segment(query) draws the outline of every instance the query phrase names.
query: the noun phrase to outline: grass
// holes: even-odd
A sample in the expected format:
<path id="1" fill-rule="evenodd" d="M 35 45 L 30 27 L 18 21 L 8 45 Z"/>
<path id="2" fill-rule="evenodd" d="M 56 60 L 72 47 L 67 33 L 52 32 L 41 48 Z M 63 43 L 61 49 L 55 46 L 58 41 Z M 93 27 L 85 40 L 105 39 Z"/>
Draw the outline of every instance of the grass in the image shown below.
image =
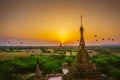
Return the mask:
<path id="1" fill-rule="evenodd" d="M 35 53 L 31 53 L 23 52 L 0 52 L 0 59 L 4 60 L 5 59 L 11 59 L 15 57 L 23 57 L 33 55 L 35 55 Z"/>

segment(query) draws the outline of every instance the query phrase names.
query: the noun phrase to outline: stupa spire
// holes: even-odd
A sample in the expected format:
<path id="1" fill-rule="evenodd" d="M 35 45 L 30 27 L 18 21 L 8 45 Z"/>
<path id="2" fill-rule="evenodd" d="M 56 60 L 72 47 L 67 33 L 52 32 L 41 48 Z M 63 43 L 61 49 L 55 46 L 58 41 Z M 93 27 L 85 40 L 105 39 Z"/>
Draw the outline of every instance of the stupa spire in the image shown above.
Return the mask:
<path id="1" fill-rule="evenodd" d="M 82 15 L 81 17 L 81 27 L 82 25 Z"/>
<path id="2" fill-rule="evenodd" d="M 81 23 L 80 32 L 80 36 L 81 34 L 79 45 L 79 50 L 81 48 L 85 48 L 84 36 L 83 32 L 84 34 L 84 29 L 82 25 L 82 15 L 81 18 Z"/>
<path id="3" fill-rule="evenodd" d="M 36 69 L 35 76 L 34 80 L 43 80 L 42 76 L 39 65 L 39 57 L 37 57 L 36 64 Z"/>

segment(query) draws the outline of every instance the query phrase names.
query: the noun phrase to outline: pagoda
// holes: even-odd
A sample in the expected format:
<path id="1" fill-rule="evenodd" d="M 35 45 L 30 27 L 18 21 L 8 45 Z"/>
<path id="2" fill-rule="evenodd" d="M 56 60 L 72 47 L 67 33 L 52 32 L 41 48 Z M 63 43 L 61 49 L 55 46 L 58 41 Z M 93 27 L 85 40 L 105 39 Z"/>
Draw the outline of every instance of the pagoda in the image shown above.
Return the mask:
<path id="1" fill-rule="evenodd" d="M 36 65 L 37 63 L 36 68 L 36 70 L 34 80 L 43 80 L 43 79 L 39 66 L 39 58 L 37 58 Z"/>
<path id="2" fill-rule="evenodd" d="M 62 80 L 104 80 L 100 73 L 97 69 L 95 63 L 93 63 L 89 62 L 89 55 L 85 45 L 84 36 L 83 35 L 84 29 L 82 25 L 82 15 L 81 18 L 81 22 L 80 33 L 81 37 L 80 35 L 80 40 L 79 44 L 78 49 L 76 60 L 68 69 L 70 71 L 62 77 Z"/>

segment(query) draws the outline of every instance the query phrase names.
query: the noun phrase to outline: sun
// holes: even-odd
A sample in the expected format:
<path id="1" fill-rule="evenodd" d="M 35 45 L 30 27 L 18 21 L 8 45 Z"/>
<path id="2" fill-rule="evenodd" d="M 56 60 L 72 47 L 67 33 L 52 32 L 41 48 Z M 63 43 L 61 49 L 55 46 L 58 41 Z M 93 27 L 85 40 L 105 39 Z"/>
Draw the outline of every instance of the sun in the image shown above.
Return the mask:
<path id="1" fill-rule="evenodd" d="M 63 30 L 62 30 L 58 32 L 59 40 L 60 42 L 64 43 L 67 39 L 68 35 L 67 37 L 67 32 Z"/>

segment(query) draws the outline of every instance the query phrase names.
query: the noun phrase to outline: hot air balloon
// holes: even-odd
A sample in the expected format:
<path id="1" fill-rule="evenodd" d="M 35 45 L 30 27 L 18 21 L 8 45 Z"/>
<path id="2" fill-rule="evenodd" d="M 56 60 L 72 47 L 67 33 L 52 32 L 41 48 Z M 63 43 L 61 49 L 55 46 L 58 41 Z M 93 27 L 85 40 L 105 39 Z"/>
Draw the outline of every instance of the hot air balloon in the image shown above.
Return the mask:
<path id="1" fill-rule="evenodd" d="M 20 44 L 23 44 L 23 42 L 20 42 Z"/>
<path id="2" fill-rule="evenodd" d="M 6 43 L 6 40 L 4 40 L 4 43 Z"/>
<path id="3" fill-rule="evenodd" d="M 96 38 L 97 36 L 98 35 L 93 36 Z"/>
<path id="4" fill-rule="evenodd" d="M 114 41 L 114 39 L 111 40 Z"/>

